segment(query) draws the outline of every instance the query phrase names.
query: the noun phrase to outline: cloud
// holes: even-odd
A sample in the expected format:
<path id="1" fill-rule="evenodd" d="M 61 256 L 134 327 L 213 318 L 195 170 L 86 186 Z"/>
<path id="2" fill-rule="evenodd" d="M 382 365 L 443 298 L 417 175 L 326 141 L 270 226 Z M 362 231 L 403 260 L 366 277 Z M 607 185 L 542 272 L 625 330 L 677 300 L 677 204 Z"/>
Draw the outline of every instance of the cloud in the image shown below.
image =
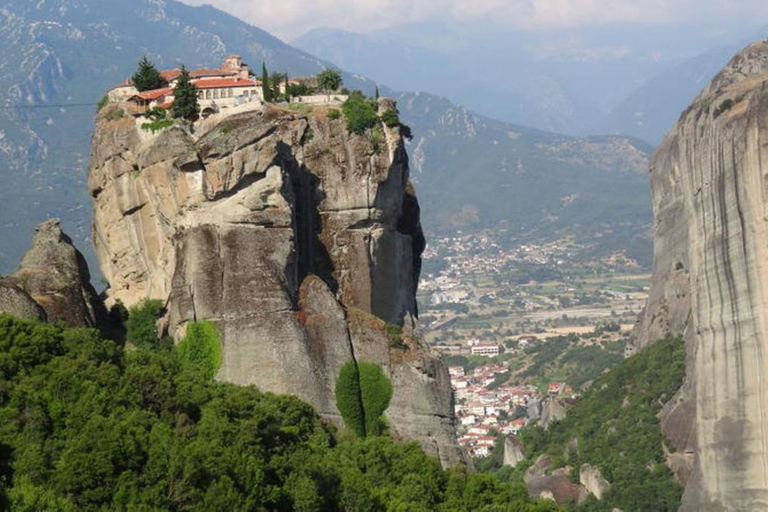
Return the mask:
<path id="1" fill-rule="evenodd" d="M 410 23 L 428 21 L 484 21 L 504 24 L 510 27 L 533 30 L 625 23 L 657 24 L 662 23 L 745 19 L 751 21 L 768 15 L 768 3 L 763 0 L 476 0 L 472 1 L 460 0 L 277 0 L 262 2 L 250 0 L 181 0 L 192 5 L 211 4 L 273 33 L 279 37 L 289 40 L 317 27 L 332 27 L 358 32 L 362 32 Z"/>

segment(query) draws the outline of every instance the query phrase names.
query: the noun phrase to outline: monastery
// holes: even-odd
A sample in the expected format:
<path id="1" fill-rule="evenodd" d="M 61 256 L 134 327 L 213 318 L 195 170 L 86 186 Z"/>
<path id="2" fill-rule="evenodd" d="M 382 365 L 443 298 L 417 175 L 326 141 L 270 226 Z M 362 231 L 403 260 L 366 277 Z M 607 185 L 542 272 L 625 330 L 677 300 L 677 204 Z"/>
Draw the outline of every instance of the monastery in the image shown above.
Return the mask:
<path id="1" fill-rule="evenodd" d="M 231 107 L 250 102 L 263 102 L 262 82 L 251 76 L 249 67 L 243 63 L 240 55 L 230 55 L 219 69 L 199 69 L 190 71 L 191 80 L 198 90 L 198 99 L 203 117 Z M 172 105 L 174 88 L 182 70 L 177 68 L 160 72 L 169 85 L 165 88 L 141 92 L 136 89 L 130 79 L 112 88 L 108 93 L 109 100 L 115 102 L 128 102 L 130 114 L 140 115 L 155 107 L 168 108 Z"/>

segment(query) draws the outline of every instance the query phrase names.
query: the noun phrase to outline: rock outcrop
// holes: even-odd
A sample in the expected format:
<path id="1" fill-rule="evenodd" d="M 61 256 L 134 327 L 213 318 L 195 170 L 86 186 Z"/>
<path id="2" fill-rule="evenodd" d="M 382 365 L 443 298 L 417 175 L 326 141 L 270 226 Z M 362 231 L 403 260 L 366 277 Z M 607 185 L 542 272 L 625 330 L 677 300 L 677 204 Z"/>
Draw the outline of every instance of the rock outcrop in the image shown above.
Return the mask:
<path id="1" fill-rule="evenodd" d="M 83 255 L 73 246 L 70 238 L 62 232 L 59 219 L 53 219 L 40 224 L 37 228 L 31 247 L 24 257 L 18 269 L 4 280 L 8 283 L 21 290 L 45 311 L 44 318 L 51 322 L 60 321 L 71 327 L 99 327 L 106 315 L 103 304 L 91 284 L 89 271 Z M 26 300 L 16 292 L 9 292 L 5 293 L 13 293 L 20 302 Z M 42 319 L 39 315 L 24 315 L 35 317 Z M 34 307 L 28 304 L 26 308 Z"/>
<path id="2" fill-rule="evenodd" d="M 531 467 L 527 469 L 524 475 L 524 482 L 529 493 L 532 498 L 539 498 L 550 499 L 562 505 L 571 502 L 582 502 L 588 495 L 587 490 L 578 484 L 571 482 L 571 467 L 552 469 L 552 461 L 548 455 L 540 455 Z"/>
<path id="3" fill-rule="evenodd" d="M 599 500 L 601 500 L 604 494 L 610 487 L 610 483 L 603 476 L 599 468 L 596 467 L 589 464 L 582 464 L 579 471 L 579 479 L 580 483 L 587 491 L 595 496 Z"/>
<path id="4" fill-rule="evenodd" d="M 565 406 L 561 401 L 554 397 L 548 397 L 542 403 L 540 417 L 537 424 L 546 430 L 552 422 L 562 420 L 566 417 L 567 411 Z"/>
<path id="5" fill-rule="evenodd" d="M 662 427 L 680 452 L 693 460 L 689 462 L 678 456 L 676 471 L 687 482 L 682 510 L 763 510 L 768 508 L 768 280 L 768 86 L 768 42 L 759 42 L 743 50 L 717 75 L 688 108 L 652 158 L 650 175 L 655 217 L 655 257 L 653 279 L 648 305 L 635 331 L 636 346 L 643 346 L 666 334 L 682 335 L 687 347 L 687 377 L 683 388 L 662 412 Z"/>
<path id="6" fill-rule="evenodd" d="M 45 312 L 24 290 L 5 280 L 0 279 L 0 314 L 8 314 L 23 319 L 29 319 L 41 321 L 46 321 L 46 316 Z"/>
<path id="7" fill-rule="evenodd" d="M 154 135 L 144 132 L 132 118 L 100 119 L 94 138 L 88 185 L 94 200 L 94 242 L 109 288 L 109 300 L 131 305 L 147 297 L 166 301 L 168 331 L 178 340 L 190 322 L 209 320 L 215 324 L 222 340 L 224 361 L 217 378 L 239 384 L 253 384 L 265 391 L 293 394 L 311 403 L 323 416 L 339 421 L 333 390 L 340 367 L 349 360 L 380 363 L 393 383 L 394 396 L 386 415 L 393 435 L 419 441 L 428 453 L 437 454 L 446 465 L 462 460 L 453 429 L 453 409 L 447 369 L 413 337 L 417 313 L 415 296 L 424 242 L 419 221 L 419 205 L 409 181 L 408 159 L 398 129 L 380 125 L 367 135 L 349 135 L 342 119 L 330 120 L 321 106 L 306 116 L 269 106 L 213 116 L 189 130 L 176 126 Z M 404 326 L 404 345 L 391 341 L 386 324 Z M 379 109 L 395 109 L 394 103 L 382 99 Z"/>
<path id="8" fill-rule="evenodd" d="M 513 468 L 526 459 L 523 446 L 519 439 L 515 436 L 507 436 L 504 441 L 503 465 L 512 467 Z"/>

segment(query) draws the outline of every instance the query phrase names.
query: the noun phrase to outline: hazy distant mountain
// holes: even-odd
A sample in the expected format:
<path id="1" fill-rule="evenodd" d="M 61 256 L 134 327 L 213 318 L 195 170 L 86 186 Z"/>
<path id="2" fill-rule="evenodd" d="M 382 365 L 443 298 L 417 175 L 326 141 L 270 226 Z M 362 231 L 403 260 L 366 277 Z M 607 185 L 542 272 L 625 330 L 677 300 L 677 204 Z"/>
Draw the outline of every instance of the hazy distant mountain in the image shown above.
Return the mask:
<path id="1" fill-rule="evenodd" d="M 647 175 L 647 158 L 652 148 L 640 140 L 623 137 L 597 137 L 573 138 L 492 120 L 476 114 L 443 98 L 432 95 L 407 93 L 398 96 L 398 105 L 404 120 L 411 124 L 415 137 L 409 147 L 412 171 L 422 209 L 423 223 L 427 232 L 447 234 L 460 230 L 491 228 L 507 232 L 509 242 L 570 236 L 595 248 L 595 254 L 605 254 L 625 249 L 645 264 L 651 264 L 651 244 L 648 235 L 652 216 Z"/>
<path id="2" fill-rule="evenodd" d="M 161 67 L 175 67 L 179 62 L 191 66 L 219 66 L 228 53 L 241 53 L 246 61 L 259 70 L 263 60 L 273 70 L 286 70 L 293 76 L 315 73 L 327 65 L 318 59 L 289 46 L 265 32 L 211 7 L 191 7 L 175 1 L 137 0 L 126 1 L 102 0 L 6 0 L 0 8 L 0 93 L 0 176 L 4 185 L 0 190 L 0 272 L 7 272 L 18 262 L 30 239 L 35 225 L 49 216 L 62 216 L 65 230 L 87 251 L 90 244 L 81 243 L 90 233 L 90 202 L 84 182 L 95 105 L 110 86 L 122 81 L 133 72 L 139 58 L 145 53 Z M 47 107 L 60 104 L 84 106 L 64 107 Z"/>
<path id="3" fill-rule="evenodd" d="M 520 31 L 492 25 L 421 23 L 360 34 L 330 29 L 316 29 L 295 40 L 293 44 L 313 54 L 400 90 L 425 91 L 443 95 L 486 116 L 554 132 L 572 134 L 594 133 L 609 125 L 604 119 L 652 78 L 716 45 L 730 45 L 743 36 L 743 32 L 733 32 L 715 36 L 705 27 L 691 25 L 590 27 L 586 29 L 540 31 Z M 611 126 L 614 131 L 631 132 L 637 121 L 617 113 Z M 677 110 L 687 103 L 687 97 Z"/>
<path id="4" fill-rule="evenodd" d="M 637 90 L 629 97 L 612 110 L 595 130 L 604 133 L 611 133 L 635 136 L 657 145 L 664 136 L 674 125 L 683 110 L 698 93 L 738 50 L 741 46 L 727 46 L 712 49 L 703 54 L 682 63 L 657 75 Z"/>

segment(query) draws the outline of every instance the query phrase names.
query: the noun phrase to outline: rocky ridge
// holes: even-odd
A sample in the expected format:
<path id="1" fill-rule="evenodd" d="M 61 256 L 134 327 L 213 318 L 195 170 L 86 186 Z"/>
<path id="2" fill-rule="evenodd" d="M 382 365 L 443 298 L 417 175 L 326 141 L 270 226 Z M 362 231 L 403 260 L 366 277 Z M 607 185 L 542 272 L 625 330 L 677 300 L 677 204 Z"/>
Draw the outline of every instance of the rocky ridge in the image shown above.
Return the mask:
<path id="1" fill-rule="evenodd" d="M 765 311 L 768 298 L 768 201 L 766 197 L 768 130 L 768 42 L 761 41 L 746 48 L 732 59 L 693 102 L 653 156 L 650 175 L 655 219 L 655 257 L 653 279 L 648 305 L 635 330 L 635 346 L 643 346 L 667 334 L 682 335 L 687 349 L 687 377 L 683 388 L 662 412 L 662 428 L 678 449 L 670 460 L 677 475 L 686 485 L 682 510 L 760 510 L 768 508 L 768 407 L 765 382 L 768 371 L 768 315 Z"/>
<path id="2" fill-rule="evenodd" d="M 253 384 L 265 391 L 293 394 L 311 403 L 323 416 L 340 421 L 334 395 L 336 375 L 348 360 L 380 363 L 393 383 L 394 395 L 387 415 L 392 435 L 420 442 L 426 452 L 438 455 L 446 465 L 462 460 L 453 429 L 453 410 L 447 370 L 413 335 L 417 313 L 415 296 L 424 245 L 418 203 L 409 179 L 408 159 L 398 130 L 381 125 L 370 135 L 349 135 L 342 120 L 329 120 L 323 107 L 305 115 L 273 107 L 247 107 L 197 123 L 192 130 L 177 126 L 152 135 L 140 129 L 140 121 L 102 111 L 95 133 L 88 179 L 94 202 L 94 244 L 110 287 L 108 302 L 120 301 L 129 306 L 150 297 L 167 303 L 166 329 L 178 340 L 191 322 L 206 320 L 215 323 L 222 342 L 224 361 L 217 378 L 242 385 Z M 388 323 L 405 327 L 402 344 L 388 333 Z M 379 109 L 395 108 L 393 103 L 381 99 Z"/>

